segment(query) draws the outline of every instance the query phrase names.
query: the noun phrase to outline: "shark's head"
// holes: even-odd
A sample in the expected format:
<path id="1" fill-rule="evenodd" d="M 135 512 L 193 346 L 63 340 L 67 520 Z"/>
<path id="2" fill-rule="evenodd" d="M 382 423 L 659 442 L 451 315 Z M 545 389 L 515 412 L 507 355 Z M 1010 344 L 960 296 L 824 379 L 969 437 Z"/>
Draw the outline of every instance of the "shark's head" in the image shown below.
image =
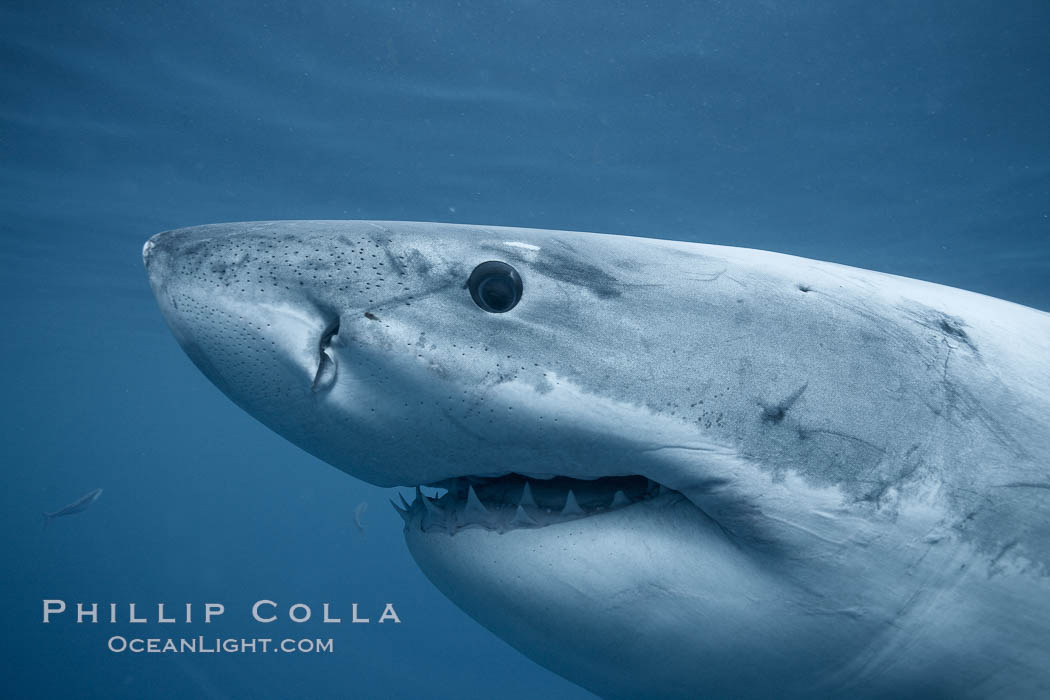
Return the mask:
<path id="1" fill-rule="evenodd" d="M 145 245 L 144 258 L 157 299 L 178 342 L 209 379 L 246 411 L 300 447 L 354 476 L 382 486 L 430 486 L 438 491 L 401 507 L 409 550 L 432 581 L 468 613 L 540 663 L 605 696 L 764 694 L 772 677 L 782 695 L 841 688 L 879 673 L 878 658 L 893 641 L 917 586 L 948 575 L 954 548 L 935 548 L 950 520 L 939 496 L 944 455 L 928 432 L 939 427 L 941 351 L 950 344 L 962 364 L 978 353 L 978 340 L 960 319 L 876 288 L 872 273 L 753 251 L 591 234 L 427 224 L 351 222 L 270 222 L 197 227 L 158 234 Z"/>

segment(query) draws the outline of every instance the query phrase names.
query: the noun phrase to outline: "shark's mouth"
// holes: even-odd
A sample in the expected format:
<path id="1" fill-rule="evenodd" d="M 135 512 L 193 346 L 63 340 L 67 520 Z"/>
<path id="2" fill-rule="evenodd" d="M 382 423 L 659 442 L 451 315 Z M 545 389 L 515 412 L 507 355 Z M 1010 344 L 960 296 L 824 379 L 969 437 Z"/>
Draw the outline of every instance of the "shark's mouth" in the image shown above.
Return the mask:
<path id="1" fill-rule="evenodd" d="M 417 486 L 414 500 L 410 503 L 400 496 L 402 506 L 394 505 L 409 526 L 415 523 L 425 532 L 441 531 L 453 534 L 460 529 L 481 528 L 502 532 L 516 529 L 544 527 L 619 509 L 672 492 L 655 481 L 639 475 L 608 477 L 587 480 L 568 477 L 536 478 L 514 473 L 496 477 L 467 476 L 446 480 L 428 485 L 446 492 L 433 497 L 427 496 Z"/>

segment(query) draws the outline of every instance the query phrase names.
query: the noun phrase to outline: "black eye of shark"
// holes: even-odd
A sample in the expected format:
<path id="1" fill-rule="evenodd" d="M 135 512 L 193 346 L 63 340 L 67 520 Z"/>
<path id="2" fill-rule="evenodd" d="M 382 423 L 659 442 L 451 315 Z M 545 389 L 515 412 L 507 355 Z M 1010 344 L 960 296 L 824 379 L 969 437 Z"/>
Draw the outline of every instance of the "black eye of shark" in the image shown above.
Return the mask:
<path id="1" fill-rule="evenodd" d="M 477 306 L 490 313 L 503 313 L 513 309 L 521 299 L 523 288 L 522 280 L 516 269 L 505 263 L 497 261 L 487 261 L 477 266 L 470 275 L 467 285 L 472 298 Z"/>

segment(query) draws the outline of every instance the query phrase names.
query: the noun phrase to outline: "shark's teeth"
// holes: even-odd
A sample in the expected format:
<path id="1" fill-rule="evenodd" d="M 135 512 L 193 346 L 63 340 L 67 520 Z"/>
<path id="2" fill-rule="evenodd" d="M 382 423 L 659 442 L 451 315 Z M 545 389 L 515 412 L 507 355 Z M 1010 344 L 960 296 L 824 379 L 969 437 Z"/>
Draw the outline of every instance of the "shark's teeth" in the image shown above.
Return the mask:
<path id="1" fill-rule="evenodd" d="M 488 515 L 488 511 L 481 502 L 476 493 L 472 485 L 468 487 L 467 499 L 464 513 L 483 517 Z"/>
<path id="2" fill-rule="evenodd" d="M 445 493 L 430 498 L 417 485 L 411 505 L 399 492 L 400 504 L 391 501 L 398 513 L 411 527 L 417 527 L 427 532 L 437 530 L 453 535 L 463 528 L 482 528 L 502 533 L 523 528 L 539 528 L 606 512 L 612 512 L 641 501 L 646 501 L 668 492 L 656 482 L 641 476 L 622 476 L 591 479 L 576 479 L 569 477 L 554 477 L 537 480 L 521 474 L 506 474 L 498 477 L 470 476 L 449 478 L 428 485 L 433 488 L 444 489 Z"/>
<path id="3" fill-rule="evenodd" d="M 407 507 L 404 509 L 398 506 L 398 504 L 391 499 L 390 502 L 393 507 L 407 524 L 411 518 L 410 511 Z M 402 497 L 402 503 L 404 500 Z"/>
<path id="4" fill-rule="evenodd" d="M 512 527 L 537 527 L 539 524 L 524 510 L 523 506 L 519 504 L 516 509 L 514 517 L 511 519 L 510 523 Z"/>
<path id="5" fill-rule="evenodd" d="M 532 492 L 531 487 L 528 481 L 526 481 L 522 491 L 522 494 L 519 501 L 519 506 L 527 506 L 533 508 L 538 508 Z"/>
<path id="6" fill-rule="evenodd" d="M 423 495 L 420 499 L 427 513 L 435 517 L 444 517 L 444 512 L 433 500 Z"/>
<path id="7" fill-rule="evenodd" d="M 575 515 L 583 515 L 584 511 L 579 505 L 572 489 L 569 489 L 565 505 L 561 512 L 562 516 Z"/>

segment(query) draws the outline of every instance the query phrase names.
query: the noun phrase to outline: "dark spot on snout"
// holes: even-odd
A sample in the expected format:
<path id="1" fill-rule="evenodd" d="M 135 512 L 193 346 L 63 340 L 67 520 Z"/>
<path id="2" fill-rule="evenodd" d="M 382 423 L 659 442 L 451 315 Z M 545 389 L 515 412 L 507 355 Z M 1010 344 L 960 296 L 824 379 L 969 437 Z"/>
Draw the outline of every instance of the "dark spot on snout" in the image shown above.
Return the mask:
<path id="1" fill-rule="evenodd" d="M 797 287 L 799 291 L 806 293 L 811 291 L 812 287 L 808 285 L 804 284 L 799 284 Z"/>
<path id="2" fill-rule="evenodd" d="M 364 312 L 364 317 L 370 320 L 374 321 L 378 321 L 380 320 L 378 316 L 369 311 L 365 311 L 367 312 Z"/>

